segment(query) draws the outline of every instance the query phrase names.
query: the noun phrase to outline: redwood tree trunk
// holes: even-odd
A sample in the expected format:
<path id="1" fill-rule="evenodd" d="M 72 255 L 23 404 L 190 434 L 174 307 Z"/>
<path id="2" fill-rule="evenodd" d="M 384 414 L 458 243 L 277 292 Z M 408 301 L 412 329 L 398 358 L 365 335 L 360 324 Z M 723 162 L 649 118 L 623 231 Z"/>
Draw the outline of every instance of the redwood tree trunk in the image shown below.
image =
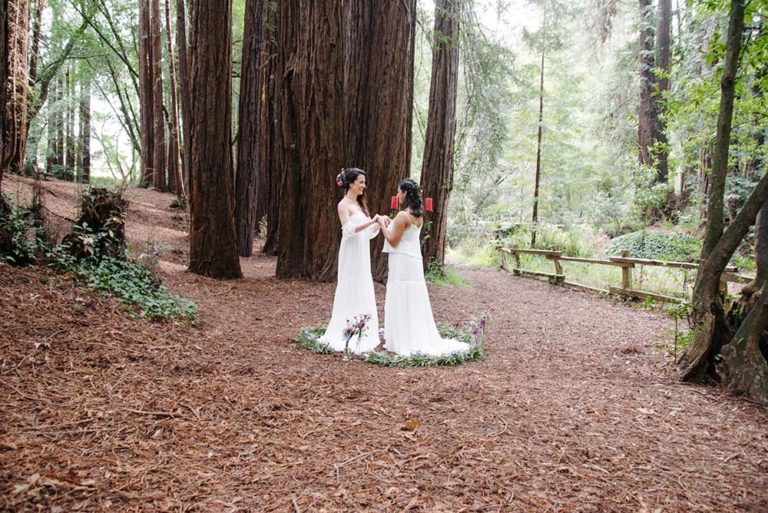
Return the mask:
<path id="1" fill-rule="evenodd" d="M 150 25 L 150 0 L 139 0 L 139 37 L 138 60 L 139 77 L 140 123 L 141 157 L 141 167 L 142 185 L 147 186 L 153 184 L 154 155 L 153 136 L 154 125 L 153 116 L 154 112 L 153 105 L 153 98 L 152 51 Z"/>
<path id="2" fill-rule="evenodd" d="M 181 164 L 179 134 L 179 123 L 178 108 L 176 55 L 174 51 L 171 34 L 170 9 L 170 0 L 165 0 L 165 21 L 166 25 L 168 61 L 170 85 L 169 84 L 170 96 L 170 115 L 168 121 L 168 131 L 169 139 L 167 165 L 169 190 L 173 191 L 177 196 L 182 197 L 186 194 L 181 173 Z"/>
<path id="3" fill-rule="evenodd" d="M 190 162 L 190 148 L 189 143 L 190 139 L 191 113 L 189 70 L 189 58 L 187 46 L 186 23 L 186 10 L 184 0 L 176 0 L 176 37 L 178 57 L 179 82 L 181 117 L 181 137 L 180 141 L 181 161 L 181 175 L 185 190 L 188 189 Z"/>
<path id="4" fill-rule="evenodd" d="M 368 172 L 368 188 L 366 192 L 371 214 L 386 213 L 389 209 L 389 198 L 396 193 L 399 180 L 410 175 L 414 53 L 416 18 L 416 1 L 371 2 L 367 0 L 352 0 L 344 3 L 346 32 L 345 59 L 345 93 L 347 116 L 345 139 L 348 145 L 344 166 L 360 167 Z M 372 274 L 377 281 L 385 281 L 387 269 L 387 256 L 382 252 L 383 238 L 376 238 L 373 245 Z"/>
<path id="5" fill-rule="evenodd" d="M 278 46 L 281 74 L 278 80 L 282 185 L 282 205 L 291 205 L 280 210 L 280 234 L 278 244 L 277 276 L 281 278 L 298 278 L 330 282 L 336 275 L 340 227 L 334 222 L 337 198 L 334 177 L 343 164 L 344 122 L 343 69 L 341 13 L 341 4 L 333 0 L 287 0 L 279 2 L 277 20 Z"/>
<path id="6" fill-rule="evenodd" d="M 639 158 L 640 165 L 653 166 L 651 151 L 653 140 L 654 122 L 653 118 L 654 56 L 653 50 L 654 46 L 654 31 L 649 19 L 653 0 L 639 0 L 639 6 L 642 25 L 639 38 L 640 50 L 640 97 L 638 113 L 638 136 Z"/>
<path id="7" fill-rule="evenodd" d="M 231 79 L 232 59 L 231 54 L 232 34 L 231 30 L 232 0 L 191 0 L 191 21 L 194 45 L 190 50 L 192 56 L 190 81 L 192 97 L 196 100 L 191 104 L 190 165 L 190 271 L 198 274 L 224 279 L 241 277 L 235 232 L 231 148 Z"/>
<path id="8" fill-rule="evenodd" d="M 241 256 L 248 257 L 252 255 L 254 230 L 257 222 L 256 213 L 256 199 L 260 166 L 258 142 L 260 106 L 261 101 L 260 78 L 262 38 L 262 19 L 264 12 L 264 0 L 247 0 L 246 6 L 242 61 L 239 112 L 239 129 L 235 202 L 236 206 L 235 214 L 239 252 Z"/>
<path id="9" fill-rule="evenodd" d="M 167 191 L 166 164 L 165 160 L 166 154 L 165 120 L 163 104 L 162 55 L 162 44 L 161 40 L 162 20 L 160 14 L 160 0 L 150 0 L 150 24 L 151 46 L 152 106 L 152 119 L 153 149 L 152 161 L 153 167 L 153 185 L 157 191 Z"/>
<path id="10" fill-rule="evenodd" d="M 0 84 L 6 84 L 8 81 L 8 51 L 9 47 L 8 42 L 8 0 L 0 0 Z M 5 139 L 6 117 L 6 110 L 7 88 L 3 86 L 0 89 L 0 191 L 2 186 L 2 180 L 5 169 L 7 165 L 4 143 Z M 4 214 L 5 206 L 1 195 L 0 198 L 0 214 Z"/>
<path id="11" fill-rule="evenodd" d="M 27 120 L 26 133 L 28 137 L 33 111 L 37 110 L 35 103 L 39 101 L 34 93 L 36 81 L 39 56 L 40 40 L 42 20 L 42 13 L 46 6 L 45 0 L 38 0 L 35 9 L 34 18 L 32 22 L 32 39 L 29 54 L 29 97 L 28 102 L 30 107 L 30 111 Z"/>
<path id="12" fill-rule="evenodd" d="M 65 159 L 66 175 L 68 179 L 73 181 L 77 178 L 76 157 L 77 152 L 76 148 L 75 125 L 74 86 L 71 67 L 67 70 L 66 77 L 66 101 L 67 105 L 65 125 L 65 135 L 66 155 Z"/>
<path id="13" fill-rule="evenodd" d="M 277 255 L 279 232 L 281 189 L 281 176 L 279 170 L 280 154 L 277 143 L 279 126 L 276 118 L 277 106 L 276 83 L 279 76 L 275 29 L 276 21 L 276 4 L 272 2 L 265 2 L 265 22 L 263 30 L 265 44 L 260 87 L 265 99 L 260 105 L 259 149 L 261 166 L 259 170 L 260 177 L 257 192 L 257 211 L 256 216 L 259 221 L 266 215 L 267 223 L 267 234 L 262 249 L 265 254 Z"/>
<path id="14" fill-rule="evenodd" d="M 80 171 L 80 180 L 84 183 L 90 183 L 91 165 L 90 138 L 91 110 L 90 109 L 90 89 L 86 82 L 81 92 L 81 96 L 79 113 L 80 119 Z"/>
<path id="15" fill-rule="evenodd" d="M 27 65 L 28 51 L 28 33 L 29 11 L 28 0 L 9 0 L 7 7 L 8 11 L 7 37 L 8 41 L 8 76 L 2 87 L 6 88 L 5 128 L 4 137 L 4 151 L 3 160 L 9 172 L 21 173 L 23 169 L 26 146 L 26 131 L 28 112 L 28 69 Z"/>
<path id="16" fill-rule="evenodd" d="M 456 97 L 458 77 L 459 51 L 459 25 L 461 0 L 437 0 L 435 7 L 435 23 L 428 120 L 421 178 L 421 186 L 424 197 L 433 197 L 435 206 L 430 223 L 430 232 L 424 242 L 423 253 L 425 265 L 436 262 L 441 268 L 444 264 L 448 214 L 448 201 L 453 183 L 453 174 L 454 140 L 456 128 Z"/>

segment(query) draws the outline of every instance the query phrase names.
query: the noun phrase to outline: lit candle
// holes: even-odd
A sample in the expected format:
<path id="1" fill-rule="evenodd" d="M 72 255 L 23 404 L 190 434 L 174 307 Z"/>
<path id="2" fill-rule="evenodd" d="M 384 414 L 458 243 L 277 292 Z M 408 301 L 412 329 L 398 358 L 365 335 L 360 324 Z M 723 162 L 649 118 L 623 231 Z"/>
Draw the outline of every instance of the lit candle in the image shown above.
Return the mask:
<path id="1" fill-rule="evenodd" d="M 393 196 L 391 197 L 390 208 L 393 210 L 397 210 L 398 208 L 398 200 L 397 196 Z"/>
<path id="2" fill-rule="evenodd" d="M 428 212 L 432 212 L 433 210 L 433 199 L 431 198 L 426 198 L 425 206 L 425 210 Z"/>

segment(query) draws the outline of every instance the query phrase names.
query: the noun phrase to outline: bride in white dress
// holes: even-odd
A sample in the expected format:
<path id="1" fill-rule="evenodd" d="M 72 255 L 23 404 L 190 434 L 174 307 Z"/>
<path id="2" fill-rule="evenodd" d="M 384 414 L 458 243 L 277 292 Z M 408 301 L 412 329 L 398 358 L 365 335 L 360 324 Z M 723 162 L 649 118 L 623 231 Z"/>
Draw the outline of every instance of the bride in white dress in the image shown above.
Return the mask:
<path id="1" fill-rule="evenodd" d="M 379 234 L 378 215 L 371 219 L 368 213 L 364 192 L 366 187 L 366 172 L 356 168 L 346 168 L 336 178 L 338 185 L 346 190 L 345 197 L 338 203 L 338 213 L 342 229 L 342 237 L 338 260 L 338 276 L 331 319 L 324 335 L 317 340 L 338 351 L 344 351 L 346 343 L 345 329 L 353 318 L 368 315 L 367 328 L 361 337 L 354 335 L 349 341 L 349 351 L 359 354 L 372 351 L 380 343 L 377 310 L 370 263 L 370 240 Z"/>
<path id="2" fill-rule="evenodd" d="M 469 350 L 469 344 L 453 339 L 442 339 L 438 331 L 434 319 L 424 276 L 420 240 L 420 233 L 423 225 L 422 206 L 418 185 L 411 179 L 401 180 L 397 197 L 402 209 L 391 222 L 383 217 L 379 217 L 379 225 L 385 238 L 384 251 L 389 253 L 388 260 L 389 266 L 385 305 L 385 349 L 401 355 L 411 355 L 415 354 L 438 355 Z"/>

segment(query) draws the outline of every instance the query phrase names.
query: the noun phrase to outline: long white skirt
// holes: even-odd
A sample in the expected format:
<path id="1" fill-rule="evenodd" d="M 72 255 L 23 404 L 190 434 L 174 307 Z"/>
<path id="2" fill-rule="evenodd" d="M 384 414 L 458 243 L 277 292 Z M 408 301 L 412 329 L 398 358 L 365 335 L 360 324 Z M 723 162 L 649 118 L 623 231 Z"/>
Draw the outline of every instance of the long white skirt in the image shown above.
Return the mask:
<path id="1" fill-rule="evenodd" d="M 469 350 L 469 345 L 458 340 L 441 338 L 435 323 L 424 277 L 422 259 L 399 253 L 389 253 L 388 261 L 389 265 L 385 307 L 385 349 L 401 355 L 425 354 L 433 356 Z"/>

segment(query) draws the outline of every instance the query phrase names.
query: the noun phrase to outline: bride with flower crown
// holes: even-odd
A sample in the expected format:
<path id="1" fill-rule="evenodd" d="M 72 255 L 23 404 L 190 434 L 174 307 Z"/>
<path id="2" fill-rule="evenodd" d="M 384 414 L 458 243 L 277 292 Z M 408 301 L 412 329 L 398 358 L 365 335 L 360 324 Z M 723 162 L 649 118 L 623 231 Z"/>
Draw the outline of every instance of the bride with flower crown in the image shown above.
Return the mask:
<path id="1" fill-rule="evenodd" d="M 342 238 L 338 260 L 338 276 L 331 319 L 324 335 L 317 340 L 337 351 L 344 351 L 347 346 L 349 351 L 359 354 L 372 351 L 379 343 L 378 317 L 371 269 L 369 240 L 379 235 L 378 214 L 371 219 L 366 203 L 365 192 L 367 175 L 363 170 L 356 168 L 346 168 L 336 178 L 338 186 L 346 190 L 345 196 L 338 204 L 338 213 L 342 231 Z M 350 339 L 348 328 L 353 320 L 358 320 L 369 315 L 361 336 L 357 329 Z"/>

